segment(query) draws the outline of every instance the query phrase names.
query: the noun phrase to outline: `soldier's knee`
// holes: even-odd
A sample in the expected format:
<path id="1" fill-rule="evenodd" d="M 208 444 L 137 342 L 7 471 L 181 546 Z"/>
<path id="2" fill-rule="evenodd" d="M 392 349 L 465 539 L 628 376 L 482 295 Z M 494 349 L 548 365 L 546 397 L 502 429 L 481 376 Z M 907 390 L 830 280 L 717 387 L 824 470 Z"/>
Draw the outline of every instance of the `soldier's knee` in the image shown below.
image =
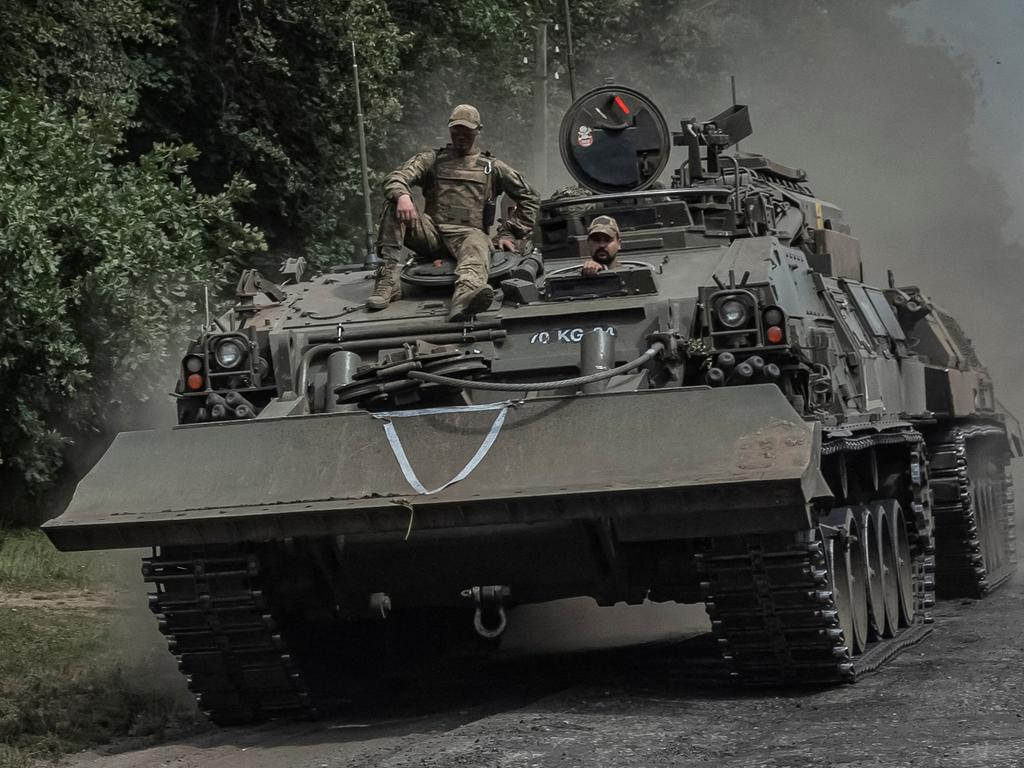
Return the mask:
<path id="1" fill-rule="evenodd" d="M 467 235 L 465 242 L 465 244 L 470 246 L 477 250 L 481 250 L 489 253 L 491 248 L 491 244 L 489 239 L 486 234 L 481 231 L 475 231 Z"/>
<path id="2" fill-rule="evenodd" d="M 491 246 L 490 241 L 483 232 L 475 232 L 466 236 L 459 246 L 458 261 L 469 260 L 481 263 L 488 263 L 491 251 Z"/>

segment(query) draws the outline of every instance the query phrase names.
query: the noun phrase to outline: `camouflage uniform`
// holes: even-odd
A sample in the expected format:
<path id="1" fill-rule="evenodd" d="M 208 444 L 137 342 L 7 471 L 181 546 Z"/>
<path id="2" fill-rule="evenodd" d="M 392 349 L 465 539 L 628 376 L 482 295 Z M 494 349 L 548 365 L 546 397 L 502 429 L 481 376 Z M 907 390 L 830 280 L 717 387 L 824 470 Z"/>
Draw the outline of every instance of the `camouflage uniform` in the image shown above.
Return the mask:
<path id="1" fill-rule="evenodd" d="M 502 222 L 497 234 L 499 238 L 520 239 L 530 235 L 539 206 L 539 196 L 520 173 L 503 162 L 475 149 L 468 155 L 461 156 L 449 144 L 446 148 L 419 153 L 386 177 L 384 185 L 387 200 L 380 222 L 378 244 L 382 260 L 381 275 L 390 274 L 395 283 L 395 294 L 368 306 L 380 309 L 397 295 L 397 273 L 403 245 L 424 259 L 452 257 L 456 260 L 456 281 L 452 304 L 454 317 L 459 314 L 456 310 L 466 296 L 478 296 L 487 283 L 492 245 L 484 226 L 484 207 L 503 192 L 516 202 L 515 214 Z M 407 224 L 396 219 L 396 203 L 403 194 L 411 194 L 412 186 L 421 186 L 425 200 L 425 211 L 419 212 L 415 221 Z M 453 117 L 464 107 L 457 107 Z"/>

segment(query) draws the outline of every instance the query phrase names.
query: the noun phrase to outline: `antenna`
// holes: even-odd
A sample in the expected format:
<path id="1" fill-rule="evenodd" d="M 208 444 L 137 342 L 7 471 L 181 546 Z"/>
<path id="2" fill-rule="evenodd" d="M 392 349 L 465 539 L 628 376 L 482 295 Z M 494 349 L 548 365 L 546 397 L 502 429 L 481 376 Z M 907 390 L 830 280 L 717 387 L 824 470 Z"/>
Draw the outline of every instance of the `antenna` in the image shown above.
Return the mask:
<path id="1" fill-rule="evenodd" d="M 205 318 L 205 323 L 204 328 L 209 328 L 211 324 L 210 321 L 209 293 L 208 285 L 204 284 L 204 296 Z"/>
<path id="2" fill-rule="evenodd" d="M 547 123 L 547 20 L 540 19 L 535 29 L 535 41 L 534 106 L 534 137 L 535 171 L 534 178 L 537 189 L 542 196 L 547 188 L 547 168 L 546 155 L 548 146 Z"/>
<path id="3" fill-rule="evenodd" d="M 376 253 L 371 203 L 369 183 L 369 176 L 366 147 L 366 143 L 359 82 L 357 56 L 355 42 L 351 41 L 353 66 L 352 64 L 356 104 L 356 117 L 360 156 L 364 205 L 366 240 L 366 251 L 365 266 L 370 267 L 375 266 L 379 260 Z"/>
<path id="4" fill-rule="evenodd" d="M 731 87 L 732 103 L 734 107 L 737 105 L 736 88 L 736 79 L 734 75 L 730 75 Z M 736 149 L 735 151 L 737 155 L 740 153 L 740 145 L 738 140 L 736 143 Z"/>
<path id="5" fill-rule="evenodd" d="M 566 27 L 567 43 L 567 58 L 571 99 L 574 103 L 576 99 L 574 49 L 573 42 L 569 0 L 564 0 L 564 10 Z"/>

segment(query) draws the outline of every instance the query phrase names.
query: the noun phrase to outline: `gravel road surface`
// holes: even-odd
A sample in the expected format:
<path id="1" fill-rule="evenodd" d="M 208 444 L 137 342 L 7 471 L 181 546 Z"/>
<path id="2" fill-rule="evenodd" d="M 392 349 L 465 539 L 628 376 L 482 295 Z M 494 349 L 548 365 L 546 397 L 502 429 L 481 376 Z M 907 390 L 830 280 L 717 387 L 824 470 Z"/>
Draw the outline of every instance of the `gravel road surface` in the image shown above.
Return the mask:
<path id="1" fill-rule="evenodd" d="M 80 768 L 344 768 L 375 765 L 384 768 L 645 766 L 714 766 L 722 768 L 763 766 L 938 767 L 1024 766 L 1024 590 L 1019 579 L 985 601 L 940 602 L 932 635 L 875 674 L 848 686 L 797 691 L 737 689 L 722 681 L 710 636 L 605 650 L 522 656 L 455 673 L 438 674 L 386 692 L 354 712 L 336 712 L 319 723 L 272 723 L 257 727 L 211 730 L 157 747 L 106 755 L 82 754 L 71 761 Z"/>

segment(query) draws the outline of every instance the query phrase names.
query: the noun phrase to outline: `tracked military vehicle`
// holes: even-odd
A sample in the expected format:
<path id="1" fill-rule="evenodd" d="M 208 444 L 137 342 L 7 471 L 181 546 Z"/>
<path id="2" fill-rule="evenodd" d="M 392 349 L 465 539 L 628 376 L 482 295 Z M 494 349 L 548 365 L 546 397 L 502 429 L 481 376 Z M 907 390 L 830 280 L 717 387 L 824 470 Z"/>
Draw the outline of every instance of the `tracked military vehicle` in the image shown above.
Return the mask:
<path id="1" fill-rule="evenodd" d="M 452 618 L 487 641 L 502 633 L 510 606 L 587 594 L 603 605 L 651 600 L 705 604 L 730 674 L 752 684 L 851 682 L 927 635 L 935 595 L 981 597 L 1004 581 L 1015 567 L 1010 458 L 1021 451 L 1019 430 L 994 397 L 993 383 L 958 324 L 915 287 L 865 284 L 858 244 L 838 207 L 814 196 L 805 173 L 756 154 L 725 152 L 751 133 L 747 108 L 735 105 L 709 121 L 686 120 L 673 132 L 652 102 L 634 90 L 609 84 L 574 102 L 560 129 L 563 159 L 580 186 L 543 204 L 532 249 L 495 256 L 490 278 L 500 293 L 489 309 L 463 325 L 445 321 L 453 279 L 451 263 L 407 264 L 402 298 L 376 314 L 364 310 L 372 273 L 352 268 L 306 275 L 300 260 L 288 263 L 283 285 L 246 272 L 233 311 L 202 330 L 181 360 L 177 429 L 123 433 L 79 486 L 67 511 L 44 528 L 60 549 L 154 547 L 142 565 L 154 612 L 203 708 L 220 722 L 314 711 L 325 680 L 343 687 L 345 677 L 321 673 L 328 661 L 345 667 L 347 656 L 310 640 L 338 628 L 408 627 L 416 643 L 425 642 Z M 613 215 L 623 232 L 619 266 L 591 277 L 580 274 L 587 225 L 595 215 Z M 683 159 L 665 179 L 673 146 Z"/>

